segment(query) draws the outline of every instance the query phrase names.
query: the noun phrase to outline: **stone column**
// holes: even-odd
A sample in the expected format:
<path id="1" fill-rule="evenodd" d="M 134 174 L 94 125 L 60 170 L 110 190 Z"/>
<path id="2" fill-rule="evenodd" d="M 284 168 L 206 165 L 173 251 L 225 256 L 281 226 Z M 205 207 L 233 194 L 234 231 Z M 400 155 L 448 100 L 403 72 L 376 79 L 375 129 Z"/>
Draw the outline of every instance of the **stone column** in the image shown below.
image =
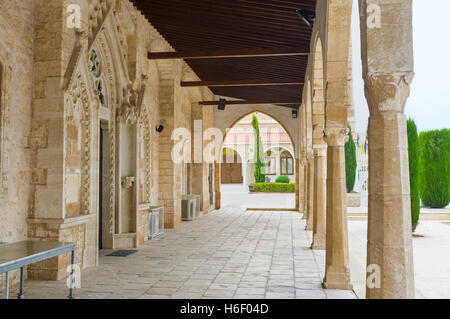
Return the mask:
<path id="1" fill-rule="evenodd" d="M 366 81 L 367 89 L 366 93 L 371 96 L 380 96 L 394 87 L 391 84 L 396 83 L 394 102 L 392 106 L 388 108 L 384 105 L 379 104 L 370 98 L 371 112 L 369 123 L 369 211 L 368 228 L 367 265 L 377 265 L 381 272 L 381 288 L 374 288 L 369 277 L 366 289 L 366 296 L 371 299 L 388 298 L 414 298 L 414 279 L 410 197 L 408 150 L 406 123 L 406 117 L 403 113 L 403 107 L 409 92 L 409 84 L 412 79 L 412 74 L 387 75 L 372 77 Z M 372 275 L 368 267 L 368 276 Z"/>
<path id="2" fill-rule="evenodd" d="M 299 197 L 299 212 L 303 214 L 304 214 L 305 210 L 304 197 L 305 197 L 304 193 L 305 191 L 304 178 L 304 161 L 305 160 L 301 159 L 299 161 L 299 167 L 298 171 L 299 173 L 298 177 Z"/>
<path id="3" fill-rule="evenodd" d="M 220 189 L 221 183 L 221 164 L 217 162 L 215 163 L 214 164 L 214 174 L 215 194 L 215 207 L 217 210 L 221 209 L 221 193 Z"/>
<path id="4" fill-rule="evenodd" d="M 326 263 L 325 276 L 323 286 L 328 289 L 335 289 L 352 290 L 352 285 L 350 279 L 348 244 L 348 231 L 347 208 L 345 173 L 345 161 L 344 146 L 347 139 L 348 141 L 348 129 L 344 128 L 334 127 L 325 129 L 325 140 L 328 146 L 327 155 L 327 203 L 326 226 L 327 231 L 326 236 Z"/>
<path id="5" fill-rule="evenodd" d="M 313 221 L 314 213 L 313 215 L 314 203 L 314 153 L 309 151 L 308 156 L 308 188 L 307 209 L 307 217 L 306 230 L 313 230 Z"/>
<path id="6" fill-rule="evenodd" d="M 326 230 L 326 189 L 327 173 L 326 169 L 327 161 L 327 144 L 320 144 L 318 145 L 314 145 L 314 166 L 315 170 L 314 177 L 314 199 L 313 216 L 314 214 L 313 223 L 313 236 L 312 249 L 319 250 L 325 250 Z"/>
<path id="7" fill-rule="evenodd" d="M 306 220 L 307 219 L 308 209 L 308 180 L 309 182 L 308 173 L 309 171 L 308 166 L 308 162 L 305 153 L 305 157 L 303 160 L 303 183 L 304 187 L 303 198 L 303 204 L 304 210 L 303 214 L 302 219 Z"/>
<path id="8" fill-rule="evenodd" d="M 366 297 L 370 299 L 403 299 L 415 297 L 409 178 L 408 145 L 404 107 L 410 92 L 410 87 L 414 74 L 412 22 L 412 0 L 387 1 L 378 1 L 376 6 L 369 7 L 365 0 L 361 2 L 361 33 L 363 72 L 365 83 L 365 92 L 370 111 L 369 128 L 369 207 L 368 230 L 367 263 L 368 267 Z M 379 280 L 375 280 L 378 275 Z"/>
<path id="9" fill-rule="evenodd" d="M 303 157 L 300 161 L 300 166 L 301 164 L 300 171 L 299 181 L 300 185 L 300 196 L 301 208 L 302 218 L 305 216 L 306 212 L 306 182 L 305 184 L 306 176 L 306 161 Z"/>

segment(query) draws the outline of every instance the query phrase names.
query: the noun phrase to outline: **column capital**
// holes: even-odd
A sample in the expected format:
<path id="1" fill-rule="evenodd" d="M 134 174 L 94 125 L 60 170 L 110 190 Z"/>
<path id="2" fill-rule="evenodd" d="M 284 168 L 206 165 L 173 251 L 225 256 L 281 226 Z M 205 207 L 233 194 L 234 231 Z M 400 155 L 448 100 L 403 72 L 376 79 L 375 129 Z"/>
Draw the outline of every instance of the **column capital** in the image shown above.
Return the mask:
<path id="1" fill-rule="evenodd" d="M 406 101 L 410 94 L 410 86 L 414 77 L 414 71 L 406 71 L 404 72 L 383 72 L 371 73 L 367 75 L 364 80 L 365 82 L 365 95 L 368 102 L 369 108 L 371 115 L 381 112 L 392 112 L 403 113 Z"/>
<path id="2" fill-rule="evenodd" d="M 326 156 L 327 146 L 327 144 L 323 143 L 321 144 L 319 144 L 313 145 L 314 155 L 316 157 L 322 157 Z"/>
<path id="3" fill-rule="evenodd" d="M 325 138 L 324 139 L 328 146 L 336 146 L 334 147 L 344 146 L 345 144 L 348 140 L 349 139 L 348 134 L 349 131 L 348 128 L 338 127 L 333 127 L 329 128 L 324 129 Z"/>

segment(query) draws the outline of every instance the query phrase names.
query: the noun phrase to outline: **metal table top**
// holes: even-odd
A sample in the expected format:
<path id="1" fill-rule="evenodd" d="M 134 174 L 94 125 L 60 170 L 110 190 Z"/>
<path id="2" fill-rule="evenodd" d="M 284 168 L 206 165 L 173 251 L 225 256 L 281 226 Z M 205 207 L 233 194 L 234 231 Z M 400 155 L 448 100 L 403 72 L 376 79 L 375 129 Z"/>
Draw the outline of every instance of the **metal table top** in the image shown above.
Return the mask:
<path id="1" fill-rule="evenodd" d="M 23 242 L 11 243 L 13 244 L 0 245 L 0 274 L 6 272 L 24 267 L 34 263 L 49 259 L 75 250 L 75 244 L 55 242 L 47 242 L 21 241 Z"/>

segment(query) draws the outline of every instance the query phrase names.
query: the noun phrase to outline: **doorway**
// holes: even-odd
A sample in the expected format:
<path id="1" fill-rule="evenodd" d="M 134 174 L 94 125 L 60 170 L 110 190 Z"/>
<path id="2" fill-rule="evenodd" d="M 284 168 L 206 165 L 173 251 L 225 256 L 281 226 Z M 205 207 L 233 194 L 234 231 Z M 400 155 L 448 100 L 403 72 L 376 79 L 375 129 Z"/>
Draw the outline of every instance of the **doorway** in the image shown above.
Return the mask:
<path id="1" fill-rule="evenodd" d="M 104 160 L 103 159 L 104 151 L 103 147 L 104 143 L 103 141 L 104 137 L 104 131 L 102 128 L 100 129 L 99 156 L 99 195 L 100 197 L 98 203 L 99 201 L 99 221 L 98 226 L 99 224 L 99 231 L 98 244 L 99 250 L 103 249 L 103 239 L 102 241 L 103 235 L 103 171 L 104 169 L 103 164 Z"/>
<path id="2" fill-rule="evenodd" d="M 99 136 L 99 170 L 98 181 L 99 197 L 98 204 L 99 202 L 98 211 L 98 244 L 99 250 L 112 248 L 113 244 L 113 238 L 111 216 L 111 182 L 112 184 L 110 166 L 111 168 L 110 154 L 112 138 L 108 123 L 101 122 Z"/>

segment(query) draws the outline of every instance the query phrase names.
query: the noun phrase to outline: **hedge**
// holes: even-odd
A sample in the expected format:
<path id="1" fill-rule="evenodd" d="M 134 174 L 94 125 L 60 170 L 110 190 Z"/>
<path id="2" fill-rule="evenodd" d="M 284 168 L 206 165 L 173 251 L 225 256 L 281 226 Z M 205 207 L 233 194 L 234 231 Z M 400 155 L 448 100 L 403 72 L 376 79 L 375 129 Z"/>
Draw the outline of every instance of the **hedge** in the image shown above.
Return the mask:
<path id="1" fill-rule="evenodd" d="M 352 135 L 352 131 L 350 125 L 348 125 L 349 131 L 348 136 L 349 134 L 349 141 L 345 145 L 345 161 L 346 179 L 346 183 L 347 193 L 351 193 L 354 189 L 356 178 L 357 163 L 356 152 L 356 146 Z"/>
<path id="2" fill-rule="evenodd" d="M 276 180 L 275 182 L 277 183 L 281 183 L 288 184 L 290 183 L 290 178 L 288 176 L 282 175 L 283 176 L 279 176 Z"/>
<path id="3" fill-rule="evenodd" d="M 253 190 L 254 192 L 267 193 L 295 193 L 296 189 L 296 184 L 294 183 L 287 184 L 285 183 L 256 183 L 254 184 L 253 185 Z"/>
<path id="4" fill-rule="evenodd" d="M 410 181 L 411 203 L 412 229 L 414 233 L 419 223 L 420 209 L 419 182 L 419 139 L 416 125 L 413 119 L 408 119 L 407 124 L 407 130 L 409 153 L 409 171 Z"/>
<path id="5" fill-rule="evenodd" d="M 420 196 L 424 205 L 431 208 L 445 208 L 450 202 L 450 130 L 447 129 L 424 132 L 419 135 L 419 142 L 421 151 L 420 166 Z"/>

